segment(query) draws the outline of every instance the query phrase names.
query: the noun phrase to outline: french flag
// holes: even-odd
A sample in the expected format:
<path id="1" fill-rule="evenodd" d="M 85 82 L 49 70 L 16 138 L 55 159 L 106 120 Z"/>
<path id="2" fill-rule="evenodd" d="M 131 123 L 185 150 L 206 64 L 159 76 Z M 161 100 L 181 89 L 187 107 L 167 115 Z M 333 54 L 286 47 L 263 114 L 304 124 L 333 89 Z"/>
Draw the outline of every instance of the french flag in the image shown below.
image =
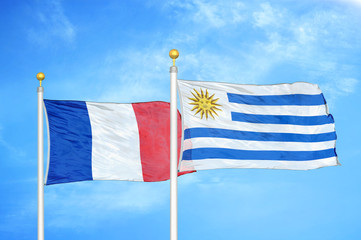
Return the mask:
<path id="1" fill-rule="evenodd" d="M 46 181 L 46 185 L 91 180 L 118 180 L 151 182 L 168 180 L 170 173 L 170 104 L 165 102 L 152 102 L 127 104 L 109 103 L 101 103 L 77 101 L 44 100 L 48 124 L 49 148 L 48 165 Z M 179 155 L 182 134 L 180 114 L 178 112 L 178 157 Z"/>

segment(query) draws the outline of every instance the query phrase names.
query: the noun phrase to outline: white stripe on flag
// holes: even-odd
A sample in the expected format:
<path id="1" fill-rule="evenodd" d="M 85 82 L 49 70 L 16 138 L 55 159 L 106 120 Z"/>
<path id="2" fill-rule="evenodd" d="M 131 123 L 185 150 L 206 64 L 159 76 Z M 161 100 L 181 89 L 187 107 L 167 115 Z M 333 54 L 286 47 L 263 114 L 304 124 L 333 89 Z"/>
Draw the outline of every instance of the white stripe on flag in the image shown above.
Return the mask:
<path id="1" fill-rule="evenodd" d="M 308 134 L 317 134 L 333 132 L 335 129 L 333 124 L 329 124 L 310 126 L 293 125 L 271 124 L 259 124 L 244 122 L 225 121 L 227 122 L 220 122 L 216 127 L 215 125 L 212 127 L 233 130 L 243 131 L 260 132 L 264 132 L 285 133 Z M 192 122 L 192 128 L 203 127 L 209 127 L 208 123 L 204 123 L 204 121 L 200 121 L 197 119 Z M 189 125 L 185 124 L 185 128 L 189 128 Z M 209 119 L 209 122 L 215 121 L 213 119 Z"/>
<path id="2" fill-rule="evenodd" d="M 140 157 L 140 152 L 138 128 L 137 122 L 132 105 L 128 104 L 101 103 L 87 102 L 87 106 L 91 125 L 93 139 L 92 140 L 92 171 L 94 180 L 118 180 L 139 181 L 143 181 L 142 168 Z"/>
<path id="3" fill-rule="evenodd" d="M 248 114 L 274 115 L 282 115 L 305 116 L 316 116 L 323 115 L 327 114 L 326 111 L 325 107 L 323 105 L 309 106 L 263 106 L 252 105 L 233 103 L 229 103 L 228 102 L 227 107 L 229 111 L 240 112 Z"/>
<path id="4" fill-rule="evenodd" d="M 220 85 L 223 92 L 236 93 L 241 92 L 248 95 L 255 95 L 253 96 L 262 95 L 266 96 L 269 95 L 286 95 L 291 93 L 294 94 L 301 94 L 314 95 L 322 93 L 317 84 L 313 84 L 305 82 L 298 82 L 290 84 L 259 85 L 237 84 L 233 84 L 221 82 L 215 82 L 195 81 L 179 80 L 177 84 L 181 83 L 182 87 L 191 89 L 195 88 L 197 89 L 206 87 L 209 89 L 220 89 Z"/>
<path id="5" fill-rule="evenodd" d="M 280 161 L 258 160 L 242 160 L 216 159 L 207 159 L 187 161 L 182 161 L 182 170 L 186 171 L 193 170 L 205 170 L 209 169 L 232 168 L 258 168 L 277 169 L 300 170 L 307 170 L 319 168 L 323 167 L 339 165 L 336 157 L 322 159 L 309 161 Z"/>
<path id="6" fill-rule="evenodd" d="M 315 142 L 288 142 L 256 141 L 240 140 L 221 138 L 196 138 L 192 139 L 185 139 L 184 144 L 183 150 L 199 148 L 224 148 L 244 150 L 253 150 L 260 151 L 264 150 L 284 151 L 314 151 L 326 149 L 330 149 L 335 147 L 335 141 Z"/>

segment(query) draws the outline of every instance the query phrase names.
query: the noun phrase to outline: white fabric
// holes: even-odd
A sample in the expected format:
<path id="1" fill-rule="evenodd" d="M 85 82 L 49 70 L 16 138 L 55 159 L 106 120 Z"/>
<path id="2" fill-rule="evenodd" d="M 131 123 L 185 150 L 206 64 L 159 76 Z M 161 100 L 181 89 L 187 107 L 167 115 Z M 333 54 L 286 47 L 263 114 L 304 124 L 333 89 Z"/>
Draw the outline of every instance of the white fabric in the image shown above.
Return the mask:
<path id="1" fill-rule="evenodd" d="M 242 150 L 249 150 L 284 151 L 288 151 L 291 149 L 294 151 L 301 151 L 307 149 L 310 151 L 314 151 L 333 148 L 335 144 L 335 141 L 315 142 L 276 142 L 268 141 L 266 142 L 258 141 L 240 140 L 221 138 L 196 138 L 192 139 L 186 139 L 183 150 L 194 148 L 218 148 L 221 146 L 227 146 L 227 148 Z"/>
<path id="2" fill-rule="evenodd" d="M 327 124 L 319 126 L 310 126 L 292 125 L 270 124 L 257 124 L 245 122 L 240 122 L 226 121 L 226 123 L 218 123 L 210 117 L 208 120 L 208 122 L 200 121 L 191 115 L 194 120 L 193 122 L 189 123 L 191 121 L 184 119 L 184 123 L 185 128 L 194 127 L 206 127 L 210 126 L 218 128 L 233 130 L 244 131 L 263 132 L 286 133 L 309 134 L 322 133 L 326 133 L 334 131 L 334 124 Z"/>
<path id="3" fill-rule="evenodd" d="M 232 103 L 228 103 L 228 109 L 231 111 L 236 111 L 240 109 L 241 108 L 243 113 L 250 114 L 256 114 L 265 115 L 269 114 L 276 115 L 282 115 L 305 116 L 309 116 L 322 115 L 326 113 L 325 110 L 326 110 L 324 106 L 259 106 L 242 104 Z"/>
<path id="4" fill-rule="evenodd" d="M 138 127 L 132 104 L 101 103 L 87 102 L 87 106 L 91 125 L 93 139 L 92 140 L 92 164 L 93 180 L 114 180 L 143 181 L 142 168 L 140 157 L 140 153 Z"/>
<path id="5" fill-rule="evenodd" d="M 205 170 L 209 169 L 232 168 L 256 168 L 279 169 L 306 170 L 315 169 L 323 167 L 339 165 L 336 157 L 322 159 L 304 162 L 302 161 L 280 161 L 258 160 L 243 160 L 241 161 L 237 160 L 221 159 L 207 159 L 188 161 L 182 161 L 182 171 L 193 170 Z"/>
<path id="6" fill-rule="evenodd" d="M 291 84 L 285 84 L 263 85 L 237 84 L 214 82 L 196 81 L 178 80 L 179 86 L 199 89 L 199 88 L 203 88 L 206 86 L 210 89 L 217 89 L 225 92 L 234 93 L 238 93 L 242 92 L 243 94 L 250 95 L 265 95 L 263 96 L 272 95 L 286 95 L 291 93 L 294 94 L 305 94 L 314 95 L 322 93 L 317 84 L 313 84 L 305 82 L 298 82 Z"/>
<path id="7" fill-rule="evenodd" d="M 289 84 L 267 85 L 246 85 L 212 82 L 178 80 L 178 86 L 181 102 L 183 131 L 189 128 L 212 128 L 254 132 L 267 133 L 317 134 L 334 132 L 335 128 L 334 124 L 327 124 L 311 126 L 284 124 L 264 124 L 232 121 L 231 112 L 239 112 L 248 114 L 271 115 L 312 116 L 328 115 L 328 110 L 326 105 L 308 106 L 269 106 L 240 104 L 228 102 L 228 98 L 227 93 L 231 93 L 256 96 L 283 95 L 296 94 L 317 95 L 322 93 L 317 85 L 303 82 Z M 206 148 L 222 148 L 246 150 L 305 151 L 309 151 L 330 149 L 335 147 L 335 141 L 329 141 L 313 143 L 283 142 L 255 141 L 246 141 L 218 138 L 211 138 L 203 137 L 183 140 L 182 152 L 189 149 Z M 218 159 L 209 159 L 181 161 L 180 167 L 180 171 L 209 169 L 218 168 L 270 168 L 303 170 L 334 165 L 338 165 L 337 156 L 333 158 L 309 161 L 240 160 Z M 194 98 L 192 94 L 196 89 L 199 93 L 201 88 L 205 94 L 207 88 L 209 96 L 214 95 L 214 99 L 220 98 L 216 103 L 221 105 L 221 111 L 216 111 L 218 116 L 214 115 L 215 119 L 211 117 L 201 119 L 200 115 L 191 110 L 195 106 L 188 103 L 194 102 L 188 98 Z"/>

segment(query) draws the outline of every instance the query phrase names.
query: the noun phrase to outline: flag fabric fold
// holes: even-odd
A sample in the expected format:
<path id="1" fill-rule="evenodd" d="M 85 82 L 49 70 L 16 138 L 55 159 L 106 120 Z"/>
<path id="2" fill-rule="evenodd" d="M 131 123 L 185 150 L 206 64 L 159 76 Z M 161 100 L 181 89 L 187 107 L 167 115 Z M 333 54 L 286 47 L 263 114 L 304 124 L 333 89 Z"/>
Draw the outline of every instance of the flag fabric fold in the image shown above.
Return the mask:
<path id="1" fill-rule="evenodd" d="M 48 123 L 49 149 L 48 169 L 46 179 L 46 185 L 89 180 L 119 180 L 151 182 L 169 180 L 169 148 L 170 136 L 169 132 L 170 126 L 170 107 L 168 102 L 153 102 L 126 104 L 110 103 L 100 103 L 80 101 L 70 101 L 44 100 Z M 178 148 L 180 151 L 181 133 L 180 114 L 178 113 Z"/>
<path id="2" fill-rule="evenodd" d="M 224 168 L 259 168 L 305 170 L 329 166 L 339 165 L 335 148 L 336 136 L 334 121 L 332 115 L 328 113 L 326 102 L 322 93 L 317 85 L 304 82 L 299 82 L 291 84 L 263 85 L 247 85 L 211 82 L 178 80 L 178 87 L 182 106 L 183 136 L 182 160 L 180 164 L 180 171 L 198 170 Z"/>

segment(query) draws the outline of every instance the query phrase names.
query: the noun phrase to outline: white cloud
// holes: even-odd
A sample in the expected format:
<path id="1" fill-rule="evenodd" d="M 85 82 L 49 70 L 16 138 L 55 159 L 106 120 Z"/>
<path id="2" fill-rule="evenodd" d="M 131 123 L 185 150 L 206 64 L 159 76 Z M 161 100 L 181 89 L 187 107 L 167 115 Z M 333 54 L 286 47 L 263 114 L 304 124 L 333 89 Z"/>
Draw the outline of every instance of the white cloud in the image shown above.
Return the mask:
<path id="1" fill-rule="evenodd" d="M 260 27 L 266 36 L 266 40 L 256 42 L 250 50 L 247 62 L 254 62 L 249 64 L 248 69 L 256 70 L 256 66 L 260 66 L 256 72 L 254 78 L 262 76 L 259 71 L 266 73 L 275 67 L 286 63 L 290 63 L 302 69 L 304 75 L 308 78 L 303 81 L 315 81 L 324 85 L 326 89 L 339 89 L 331 97 L 335 99 L 341 96 L 353 93 L 358 81 L 355 78 L 344 77 L 357 72 L 354 66 L 347 63 L 343 58 L 343 54 L 337 53 L 343 51 L 351 51 L 360 50 L 361 36 L 356 27 L 354 27 L 357 20 L 354 15 L 347 12 L 332 8 L 320 11 L 316 9 L 309 11 L 304 14 L 299 16 L 285 9 L 280 9 L 267 3 L 261 4 L 262 12 L 257 11 L 253 14 L 256 26 Z M 327 84 L 322 84 L 325 80 Z"/>
<path id="2" fill-rule="evenodd" d="M 263 3 L 260 5 L 262 9 L 262 11 L 258 11 L 253 13 L 254 21 L 255 26 L 259 27 L 263 27 L 271 25 L 276 25 L 276 26 L 281 24 L 280 20 L 284 20 L 283 19 L 282 13 L 278 10 L 274 8 L 267 2 L 268 3 Z"/>
<path id="3" fill-rule="evenodd" d="M 138 102 L 156 100 L 168 101 L 169 97 L 169 71 L 167 66 L 171 66 L 171 60 L 168 55 L 169 50 L 156 48 L 136 50 L 132 49 L 124 50 L 122 49 L 111 53 L 105 57 L 105 66 L 99 70 L 100 75 L 105 79 L 99 79 L 99 81 L 102 85 L 101 95 L 97 97 L 96 101 L 113 102 Z M 147 55 L 143 53 L 147 51 Z"/>
<path id="4" fill-rule="evenodd" d="M 257 74 L 263 74 L 264 72 L 259 70 L 267 64 L 256 65 L 264 59 L 253 59 L 246 63 L 242 61 L 238 61 L 234 56 L 229 56 L 225 55 L 221 57 L 215 52 L 200 48 L 197 52 L 186 53 L 182 58 L 183 58 L 181 67 L 182 75 L 181 79 L 196 80 L 239 83 L 248 84 L 257 83 Z M 240 50 L 235 49 L 234 52 L 237 56 L 237 52 L 239 52 L 239 56 L 243 56 Z M 251 58 L 253 56 L 247 56 Z"/>
<path id="5" fill-rule="evenodd" d="M 351 78 L 344 78 L 339 81 L 339 88 L 343 93 L 348 94 L 354 93 L 357 85 L 359 81 L 357 79 Z"/>
<path id="6" fill-rule="evenodd" d="M 199 43 L 206 39 L 213 39 L 214 30 L 210 29 L 192 35 L 191 49 L 196 49 L 181 56 L 183 60 L 182 69 L 185 74 L 189 72 L 193 75 L 188 75 L 188 79 L 192 79 L 227 82 L 250 83 L 269 83 L 265 79 L 274 68 L 286 64 L 291 64 L 300 70 L 305 78 L 299 80 L 320 83 L 324 81 L 334 84 L 333 88 L 350 89 L 356 85 L 353 81 L 345 81 L 350 74 L 357 72 L 353 66 L 346 63 L 342 58 L 343 54 L 333 53 L 333 51 L 352 50 L 361 44 L 361 35 L 354 26 L 357 19 L 346 11 L 335 8 L 324 10 L 312 9 L 300 15 L 284 8 L 276 7 L 267 2 L 262 4 L 257 8 L 251 5 L 242 5 L 242 11 L 251 12 L 252 20 L 244 21 L 235 27 L 241 31 L 248 26 L 256 26 L 258 32 L 264 35 L 246 48 L 237 48 L 237 43 L 229 42 L 222 38 L 217 40 L 224 43 L 217 48 L 210 49 Z M 198 1 L 188 2 L 182 8 L 188 8 Z M 337 98 L 353 91 L 340 90 L 344 94 L 336 94 Z M 231 47 L 224 47 L 228 42 Z M 223 53 L 221 58 L 219 52 Z M 189 32 L 194 28 L 190 27 Z M 218 8 L 222 8 L 219 3 Z"/>
<path id="7" fill-rule="evenodd" d="M 169 101 L 169 77 L 168 68 L 171 64 L 166 46 L 179 47 L 180 57 L 177 61 L 180 67 L 178 77 L 188 79 L 243 83 L 269 83 L 270 78 L 276 78 L 268 74 L 274 69 L 283 65 L 291 64 L 301 71 L 306 78 L 301 80 L 322 83 L 323 79 L 336 78 L 334 79 L 355 78 L 351 73 L 356 71 L 353 65 L 348 65 L 339 57 L 343 55 L 332 51 L 349 50 L 361 45 L 361 36 L 355 26 L 355 19 L 344 11 L 332 8 L 325 10 L 311 9 L 300 15 L 289 9 L 278 7 L 268 2 L 257 5 L 229 0 L 225 2 L 212 2 L 201 0 L 192 0 L 182 1 L 174 0 L 159 4 L 167 11 L 178 14 L 175 21 L 176 34 L 170 31 L 168 36 L 164 35 L 155 36 L 149 43 L 150 47 L 138 49 L 116 49 L 104 57 L 103 66 L 96 65 L 90 77 L 99 76 L 97 90 L 93 95 L 95 101 L 102 101 L 133 102 L 157 100 Z M 244 34 L 251 29 L 257 32 L 259 37 L 251 36 L 258 40 L 252 42 L 247 42 L 246 46 L 242 45 Z M 227 40 L 228 35 L 234 39 Z M 233 26 L 230 33 L 229 25 Z M 339 84 L 335 79 L 334 84 Z M 212 44 L 206 43 L 212 40 Z"/>
<path id="8" fill-rule="evenodd" d="M 76 33 L 75 28 L 68 18 L 65 14 L 60 0 L 53 0 L 39 3 L 35 12 L 38 23 L 35 27 L 30 28 L 28 31 L 28 38 L 32 41 L 38 44 L 44 45 L 48 45 L 54 39 L 60 39 L 68 43 L 72 43 L 75 38 Z"/>
<path id="9" fill-rule="evenodd" d="M 361 7 L 361 0 L 332 0 L 330 1 L 335 1 L 343 3 L 351 4 L 358 7 Z"/>
<path id="10" fill-rule="evenodd" d="M 197 22 L 198 21 L 208 23 L 212 26 L 219 28 L 224 26 L 227 24 L 232 24 L 241 22 L 244 19 L 240 13 L 243 9 L 243 4 L 239 2 L 228 2 L 231 4 L 224 4 L 220 5 L 219 2 L 212 3 L 200 0 L 195 0 L 194 3 L 197 10 L 194 16 L 193 20 Z"/>
<path id="11" fill-rule="evenodd" d="M 196 0 L 188 0 L 184 1 L 178 0 L 174 0 L 172 1 L 168 1 L 165 5 L 165 9 L 171 9 L 178 8 L 187 11 L 188 17 L 183 20 L 190 19 L 195 23 L 201 24 L 207 27 L 220 28 L 225 26 L 229 24 L 237 24 L 244 21 L 244 5 L 242 2 L 229 0 L 225 1 L 218 1 Z M 179 14 L 179 17 L 182 17 L 182 14 Z"/>
<path id="12" fill-rule="evenodd" d="M 337 98 L 344 96 L 347 96 L 356 92 L 356 89 L 360 81 L 354 78 L 333 78 L 326 82 L 321 84 L 321 86 L 320 86 L 323 91 L 327 96 L 327 100 L 329 107 L 330 105 L 334 105 Z"/>

